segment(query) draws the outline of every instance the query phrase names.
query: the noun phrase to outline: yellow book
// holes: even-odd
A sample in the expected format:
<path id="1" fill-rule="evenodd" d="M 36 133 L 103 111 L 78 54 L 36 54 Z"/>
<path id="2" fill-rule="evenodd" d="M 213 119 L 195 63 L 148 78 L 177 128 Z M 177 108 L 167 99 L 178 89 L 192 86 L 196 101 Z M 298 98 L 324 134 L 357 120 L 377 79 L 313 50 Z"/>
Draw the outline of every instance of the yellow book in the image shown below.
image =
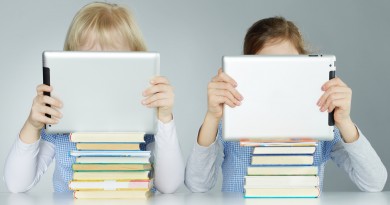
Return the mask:
<path id="1" fill-rule="evenodd" d="M 108 170 L 121 171 L 140 170 L 150 170 L 151 168 L 151 164 L 73 164 L 72 168 L 73 168 L 74 171 L 104 171 Z"/>
<path id="2" fill-rule="evenodd" d="M 147 190 L 136 190 L 138 191 L 133 190 L 129 190 L 109 191 L 105 190 L 103 191 L 74 191 L 74 198 L 79 199 L 125 199 L 138 198 L 142 198 L 146 199 L 150 197 L 152 194 L 152 192 Z"/>

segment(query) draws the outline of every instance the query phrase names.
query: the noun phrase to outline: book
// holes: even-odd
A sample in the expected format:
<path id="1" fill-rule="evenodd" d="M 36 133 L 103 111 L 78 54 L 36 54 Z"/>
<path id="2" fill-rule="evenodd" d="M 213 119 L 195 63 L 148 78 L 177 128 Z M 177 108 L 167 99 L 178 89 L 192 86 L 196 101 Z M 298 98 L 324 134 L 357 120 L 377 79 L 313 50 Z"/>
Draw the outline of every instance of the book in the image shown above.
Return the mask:
<path id="1" fill-rule="evenodd" d="M 245 176 L 245 188 L 303 188 L 314 187 L 319 186 L 319 177 L 317 176 Z"/>
<path id="2" fill-rule="evenodd" d="M 71 142 L 138 142 L 140 143 L 145 142 L 144 137 L 145 133 L 143 132 L 119 132 L 115 133 L 109 132 L 74 132 L 76 133 L 71 133 L 69 137 Z"/>
<path id="3" fill-rule="evenodd" d="M 151 170 L 151 164 L 106 164 L 81 164 L 77 163 L 72 165 L 73 170 L 76 171 L 120 171 L 139 170 Z"/>
<path id="4" fill-rule="evenodd" d="M 255 147 L 253 151 L 253 154 L 312 154 L 315 152 L 316 148 L 315 146 L 312 146 L 308 147 Z"/>
<path id="5" fill-rule="evenodd" d="M 120 199 L 141 198 L 148 198 L 151 196 L 152 192 L 147 190 L 118 190 L 112 191 L 106 190 L 100 191 L 91 191 L 77 190 L 79 191 L 74 191 L 74 198 L 79 199 Z"/>
<path id="6" fill-rule="evenodd" d="M 76 146 L 77 150 L 141 150 L 141 143 L 77 143 Z"/>
<path id="7" fill-rule="evenodd" d="M 69 189 L 72 190 L 142 190 L 151 189 L 153 185 L 153 184 L 152 180 L 96 180 L 92 181 L 70 181 L 69 185 Z"/>
<path id="8" fill-rule="evenodd" d="M 112 164 L 118 163 L 119 164 L 146 164 L 150 163 L 149 158 L 150 157 L 76 157 L 76 163 L 83 163 L 87 164 L 92 163 L 99 163 L 103 164 L 107 163 Z"/>
<path id="9" fill-rule="evenodd" d="M 251 164 L 254 165 L 312 165 L 314 160 L 312 155 L 276 155 L 278 156 L 270 155 L 253 155 Z"/>
<path id="10" fill-rule="evenodd" d="M 318 175 L 318 167 L 316 166 L 249 166 L 247 169 L 247 175 L 251 176 L 256 175 Z"/>
<path id="11" fill-rule="evenodd" d="M 149 179 L 150 171 L 93 171 L 95 172 L 87 171 L 76 171 L 74 172 L 73 173 L 73 180 L 81 181 L 90 180 L 133 180 L 138 179 L 147 180 Z"/>
<path id="12" fill-rule="evenodd" d="M 239 141 L 244 143 L 247 142 L 268 143 L 301 143 L 310 142 L 310 143 L 314 142 L 315 143 L 319 141 L 311 138 L 279 138 L 281 139 L 275 138 L 271 138 L 273 139 L 242 139 Z"/>
<path id="13" fill-rule="evenodd" d="M 110 151 L 103 151 L 87 150 L 83 151 L 77 150 L 72 150 L 69 155 L 77 157 L 84 156 L 92 156 L 96 157 L 100 156 L 115 157 L 150 157 L 150 151 L 120 151 L 116 150 Z"/>
<path id="14" fill-rule="evenodd" d="M 249 141 L 240 141 L 240 146 L 245 146 L 264 147 L 304 147 L 313 146 L 317 146 L 317 142 L 267 142 Z"/>
<path id="15" fill-rule="evenodd" d="M 320 193 L 320 191 L 318 187 L 313 187 L 311 188 L 245 188 L 245 197 L 248 198 L 315 198 L 319 197 Z"/>

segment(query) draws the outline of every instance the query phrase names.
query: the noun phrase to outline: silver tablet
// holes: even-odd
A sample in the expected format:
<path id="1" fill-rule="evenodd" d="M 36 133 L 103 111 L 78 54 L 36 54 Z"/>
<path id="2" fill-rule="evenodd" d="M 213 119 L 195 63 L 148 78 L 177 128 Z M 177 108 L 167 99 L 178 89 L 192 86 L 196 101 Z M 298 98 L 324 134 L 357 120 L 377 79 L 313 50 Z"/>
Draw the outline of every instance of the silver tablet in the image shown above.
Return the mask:
<path id="1" fill-rule="evenodd" d="M 277 56 L 255 55 L 253 56 L 227 56 L 223 57 L 223 71 L 234 79 L 238 85 L 237 90 L 243 95 L 244 99 L 241 106 L 231 108 L 225 104 L 224 108 L 223 123 L 223 136 L 225 140 L 259 139 L 310 138 L 320 140 L 333 140 L 333 129 L 334 121 L 332 113 L 320 112 L 316 103 L 323 93 L 321 86 L 335 75 L 335 56 L 329 55 L 311 55 Z"/>
<path id="2" fill-rule="evenodd" d="M 155 128 L 156 120 L 155 109 L 147 108 L 141 104 L 143 97 L 142 92 L 150 86 L 149 82 L 155 76 L 159 75 L 160 63 L 159 53 L 135 52 L 97 52 L 45 51 L 43 54 L 43 83 L 53 86 L 53 92 L 47 94 L 59 98 L 63 103 L 63 107 L 61 110 L 63 117 L 57 125 L 46 125 L 46 131 L 50 133 L 95 132 L 145 132 L 149 134 L 155 133 Z"/>

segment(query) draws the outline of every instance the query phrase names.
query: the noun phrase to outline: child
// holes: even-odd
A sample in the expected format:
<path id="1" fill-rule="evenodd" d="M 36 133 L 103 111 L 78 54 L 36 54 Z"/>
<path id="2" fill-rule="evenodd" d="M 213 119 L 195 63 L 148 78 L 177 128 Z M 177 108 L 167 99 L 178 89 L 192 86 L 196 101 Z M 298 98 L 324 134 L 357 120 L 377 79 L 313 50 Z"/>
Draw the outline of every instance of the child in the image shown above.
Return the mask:
<path id="1" fill-rule="evenodd" d="M 226 142 L 221 137 L 221 126 L 220 121 L 223 114 L 223 104 L 232 107 L 239 106 L 244 98 L 235 88 L 237 84 L 233 79 L 219 69 L 218 75 L 214 77 L 208 85 L 208 109 L 202 126 L 199 131 L 197 141 L 187 162 L 185 184 L 192 192 L 205 192 L 214 187 L 220 166 L 222 166 L 223 178 L 222 192 L 243 192 L 244 177 L 251 158 L 252 147 L 240 147 L 239 142 Z M 322 188 L 325 164 L 330 158 L 347 172 L 350 178 L 362 191 L 377 192 L 382 190 L 386 182 L 387 176 L 387 171 L 377 154 L 360 130 L 355 125 L 350 117 L 352 91 L 339 77 L 325 83 L 321 88 L 324 92 L 317 104 L 322 112 L 326 111 L 330 112 L 335 111 L 335 132 L 333 141 L 320 141 L 314 156 L 314 164 L 319 168 L 320 185 Z M 298 29 L 293 23 L 281 17 L 262 19 L 251 26 L 247 32 L 244 43 L 244 55 L 291 55 L 306 54 L 303 41 Z"/>
<path id="2" fill-rule="evenodd" d="M 45 124 L 55 124 L 59 122 L 62 116 L 60 109 L 63 103 L 58 99 L 43 95 L 43 92 L 51 92 L 53 88 L 44 84 L 37 86 L 37 95 L 34 99 L 30 114 L 14 144 L 9 154 L 5 165 L 4 178 L 10 192 L 24 192 L 30 190 L 40 179 L 54 158 L 56 163 L 53 179 L 53 183 L 55 192 L 64 192 L 69 191 L 68 184 L 72 177 L 72 165 L 76 159 L 70 156 L 69 152 L 76 149 L 75 143 L 70 142 L 68 134 L 49 135 L 42 129 Z M 114 4 L 102 3 L 92 3 L 85 6 L 76 14 L 70 27 L 65 41 L 64 50 L 71 51 L 147 51 L 141 33 L 132 16 L 126 8 Z M 147 149 L 152 151 L 154 159 L 154 184 L 156 189 L 163 193 L 174 193 L 184 180 L 184 165 L 173 119 L 172 110 L 174 99 L 173 88 L 165 77 L 155 77 L 151 82 L 151 86 L 143 92 L 144 99 L 141 103 L 150 108 L 157 108 L 158 127 L 156 136 L 147 136 Z M 46 117 L 45 113 L 50 114 L 53 118 Z M 49 103 L 51 107 L 44 105 Z"/>

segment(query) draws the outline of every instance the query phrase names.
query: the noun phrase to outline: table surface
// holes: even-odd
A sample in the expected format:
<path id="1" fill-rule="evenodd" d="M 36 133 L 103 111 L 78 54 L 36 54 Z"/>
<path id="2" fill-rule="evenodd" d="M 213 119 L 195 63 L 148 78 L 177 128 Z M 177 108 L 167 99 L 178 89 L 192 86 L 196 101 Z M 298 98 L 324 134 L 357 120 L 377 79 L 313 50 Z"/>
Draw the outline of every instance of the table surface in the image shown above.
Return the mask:
<path id="1" fill-rule="evenodd" d="M 371 205 L 390 205 L 390 191 L 386 191 L 384 192 L 375 193 L 353 192 L 324 192 L 320 197 L 315 199 L 311 198 L 298 198 L 272 199 L 274 198 L 244 199 L 243 194 L 237 193 L 186 193 L 164 194 L 156 194 L 151 198 L 147 200 L 134 199 L 128 200 L 96 200 L 74 199 L 72 193 L 55 193 L 29 194 L 31 193 L 22 194 L 0 193 L 0 205 L 50 205 L 54 204 L 59 205 L 115 205 L 129 204 L 162 205 L 180 205 L 184 204 L 193 205 L 227 205 L 231 204 L 238 205 L 243 204 L 248 205 L 261 204 L 280 205 L 278 204 L 299 205 L 316 205 L 331 204 L 354 205 Z"/>

